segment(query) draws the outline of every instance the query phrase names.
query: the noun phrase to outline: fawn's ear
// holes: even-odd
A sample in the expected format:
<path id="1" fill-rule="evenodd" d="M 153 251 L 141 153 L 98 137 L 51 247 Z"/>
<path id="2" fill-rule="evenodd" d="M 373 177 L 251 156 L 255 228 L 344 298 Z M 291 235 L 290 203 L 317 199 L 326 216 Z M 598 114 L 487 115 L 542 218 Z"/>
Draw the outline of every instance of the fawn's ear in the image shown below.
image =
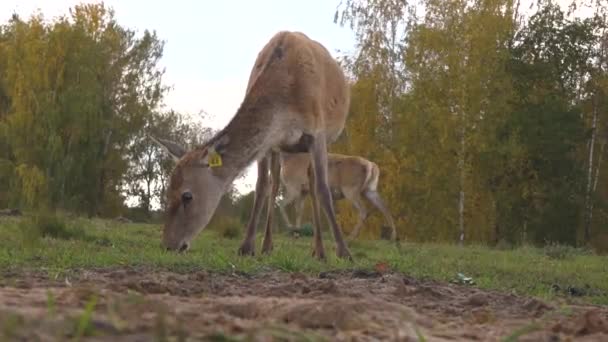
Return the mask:
<path id="1" fill-rule="evenodd" d="M 152 135 L 148 135 L 151 140 L 153 141 L 166 151 L 173 159 L 176 163 L 187 151 L 180 145 L 174 142 L 156 137 Z"/>

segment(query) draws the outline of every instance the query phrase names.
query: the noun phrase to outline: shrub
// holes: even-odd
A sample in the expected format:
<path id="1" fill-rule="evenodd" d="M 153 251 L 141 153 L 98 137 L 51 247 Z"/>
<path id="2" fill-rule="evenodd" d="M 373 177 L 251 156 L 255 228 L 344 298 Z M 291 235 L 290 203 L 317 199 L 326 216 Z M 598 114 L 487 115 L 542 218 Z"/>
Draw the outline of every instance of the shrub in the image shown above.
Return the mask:
<path id="1" fill-rule="evenodd" d="M 310 237 L 314 235 L 314 231 L 313 226 L 311 223 L 305 223 L 299 228 L 295 230 L 300 236 L 306 236 Z"/>
<path id="2" fill-rule="evenodd" d="M 579 248 L 567 245 L 565 245 L 553 242 L 549 242 L 544 246 L 543 250 L 543 254 L 552 259 L 560 260 L 579 255 L 592 255 L 593 251 L 589 249 L 583 248 Z"/>
<path id="3" fill-rule="evenodd" d="M 236 239 L 241 237 L 244 229 L 239 219 L 235 217 L 227 216 L 221 216 L 216 219 L 212 226 L 223 238 L 232 239 Z"/>
<path id="4" fill-rule="evenodd" d="M 27 244 L 36 242 L 40 238 L 48 237 L 56 239 L 71 240 L 69 239 L 86 240 L 87 236 L 83 228 L 70 226 L 65 218 L 55 213 L 45 212 L 41 212 L 36 214 L 32 217 L 21 221 L 20 223 L 23 242 Z"/>
<path id="5" fill-rule="evenodd" d="M 504 239 L 500 239 L 495 246 L 495 249 L 504 251 L 507 250 L 511 250 L 513 249 L 513 245 L 508 241 Z"/>

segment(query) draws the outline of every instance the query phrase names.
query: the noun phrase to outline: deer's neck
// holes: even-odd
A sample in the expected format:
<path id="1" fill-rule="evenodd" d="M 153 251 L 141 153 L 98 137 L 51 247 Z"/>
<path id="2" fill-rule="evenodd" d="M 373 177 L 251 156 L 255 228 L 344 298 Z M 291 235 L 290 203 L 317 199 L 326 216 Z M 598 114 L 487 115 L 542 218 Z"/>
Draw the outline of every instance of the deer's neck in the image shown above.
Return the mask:
<path id="1" fill-rule="evenodd" d="M 253 101 L 244 102 L 228 125 L 213 138 L 210 141 L 210 143 L 227 136 L 228 143 L 223 146 L 222 159 L 223 166 L 218 169 L 218 175 L 223 178 L 226 182 L 230 183 L 247 167 L 253 162 L 263 156 L 271 146 L 277 132 L 277 122 L 273 117 L 278 108 L 265 98 L 261 98 Z"/>

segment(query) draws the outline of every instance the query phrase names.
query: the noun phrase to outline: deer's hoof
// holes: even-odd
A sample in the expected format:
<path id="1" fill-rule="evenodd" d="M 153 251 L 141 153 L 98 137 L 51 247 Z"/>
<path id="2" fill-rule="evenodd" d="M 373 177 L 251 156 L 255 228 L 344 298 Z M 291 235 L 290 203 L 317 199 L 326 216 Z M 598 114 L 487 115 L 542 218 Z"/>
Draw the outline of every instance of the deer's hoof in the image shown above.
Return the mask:
<path id="1" fill-rule="evenodd" d="M 272 242 L 268 242 L 264 241 L 262 251 L 263 254 L 267 255 L 271 254 L 272 250 L 273 250 L 273 246 Z"/>
<path id="2" fill-rule="evenodd" d="M 353 261 L 352 255 L 350 253 L 347 247 L 343 246 L 345 247 L 341 247 L 336 250 L 336 254 L 338 258 L 344 259 L 349 261 Z"/>
<path id="3" fill-rule="evenodd" d="M 312 257 L 313 257 L 321 261 L 325 261 L 327 260 L 326 258 L 325 251 L 322 249 L 318 249 L 314 248 L 312 252 Z"/>
<path id="4" fill-rule="evenodd" d="M 246 242 L 241 245 L 238 250 L 238 255 L 241 256 L 254 256 L 255 252 L 253 243 L 250 243 Z"/>

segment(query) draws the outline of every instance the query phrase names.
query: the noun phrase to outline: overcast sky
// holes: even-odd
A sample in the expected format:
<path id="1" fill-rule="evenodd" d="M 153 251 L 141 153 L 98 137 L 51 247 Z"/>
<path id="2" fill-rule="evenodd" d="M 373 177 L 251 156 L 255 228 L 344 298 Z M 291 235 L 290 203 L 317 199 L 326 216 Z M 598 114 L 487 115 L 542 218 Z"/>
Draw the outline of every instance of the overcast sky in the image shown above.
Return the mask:
<path id="1" fill-rule="evenodd" d="M 202 108 L 214 117 L 204 124 L 215 129 L 222 128 L 233 116 L 241 103 L 250 71 L 258 52 L 274 33 L 281 30 L 292 30 L 301 31 L 325 45 L 334 56 L 353 51 L 355 42 L 354 33 L 348 28 L 333 23 L 333 16 L 340 0 L 312 0 L 302 1 L 280 0 L 202 1 L 175 0 L 171 1 L 109 0 L 103 2 L 114 9 L 119 24 L 141 32 L 145 29 L 155 30 L 160 38 L 166 42 L 161 65 L 166 68 L 165 82 L 173 87 L 165 102 L 167 107 L 183 113 L 198 113 Z M 0 22 L 6 22 L 14 12 L 26 19 L 38 8 L 47 19 L 67 13 L 69 8 L 81 2 L 94 3 L 100 1 L 50 0 L 0 0 Z M 255 165 L 250 166 L 244 181 L 238 182 L 237 187 L 240 192 L 252 190 L 257 176 Z M 563 5 L 571 0 L 560 0 Z M 521 3 L 528 3 L 533 0 L 525 0 Z"/>

